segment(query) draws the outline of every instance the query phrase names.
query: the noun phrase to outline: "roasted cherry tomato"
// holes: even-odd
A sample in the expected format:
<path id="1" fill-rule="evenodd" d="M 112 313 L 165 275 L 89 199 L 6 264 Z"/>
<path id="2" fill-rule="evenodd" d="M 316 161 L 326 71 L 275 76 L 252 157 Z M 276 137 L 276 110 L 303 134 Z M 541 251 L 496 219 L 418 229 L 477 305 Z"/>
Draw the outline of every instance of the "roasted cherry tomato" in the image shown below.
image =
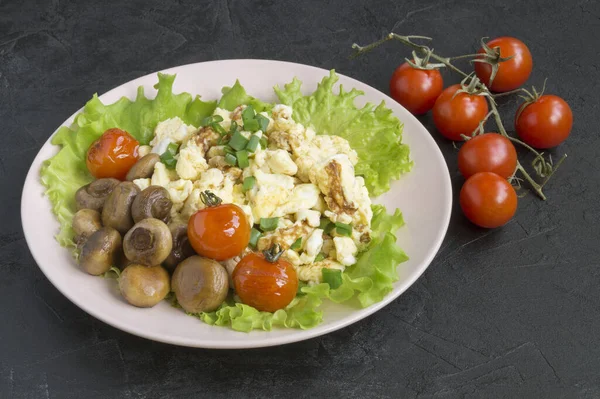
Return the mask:
<path id="1" fill-rule="evenodd" d="M 517 196 L 513 187 L 509 184 L 507 180 L 494 173 L 486 172 L 481 172 L 473 175 L 464 183 L 460 193 L 460 205 L 466 217 L 473 223 L 481 227 L 488 228 L 493 228 L 501 226 L 507 223 L 515 214 L 517 207 Z"/>
<path id="2" fill-rule="evenodd" d="M 497 174 L 506 179 L 510 177 L 515 171 L 517 163 L 517 155 L 515 147 L 508 138 L 496 133 L 487 133 L 473 137 L 464 143 L 460 149 L 458 155 L 458 167 L 462 175 L 467 178 L 479 172 L 492 172 Z"/>
<path id="3" fill-rule="evenodd" d="M 477 129 L 479 124 L 486 116 L 488 112 L 488 105 L 486 100 L 483 96 L 470 94 L 463 92 L 454 95 L 460 89 L 462 85 L 456 84 L 445 89 L 437 99 L 433 108 L 433 116 L 434 122 L 437 128 L 443 136 L 451 140 L 458 141 L 463 141 L 462 134 L 469 136 Z"/>
<path id="4" fill-rule="evenodd" d="M 262 253 L 251 253 L 242 258 L 234 270 L 232 275 L 235 291 L 243 303 L 251 306 L 261 311 L 272 312 L 286 307 L 296 295 L 298 287 L 298 278 L 295 270 L 290 263 L 279 258 L 281 253 L 276 247 Z"/>
<path id="5" fill-rule="evenodd" d="M 481 62 L 474 62 L 474 67 L 477 77 L 493 91 L 498 92 L 505 92 L 516 89 L 524 84 L 531 74 L 533 62 L 531 54 L 527 46 L 521 41 L 515 38 L 509 37 L 499 37 L 485 44 L 493 51 L 497 47 L 499 50 L 499 57 L 504 58 L 512 57 L 511 59 L 498 63 L 498 70 L 490 86 L 489 83 L 492 71 L 492 67 L 489 63 Z M 487 53 L 483 47 L 477 52 L 481 54 Z"/>
<path id="6" fill-rule="evenodd" d="M 437 98 L 441 93 L 443 89 L 443 80 L 441 74 L 438 69 L 429 70 L 425 70 L 414 68 L 407 63 L 402 63 L 394 72 L 390 81 L 390 91 L 391 97 L 415 115 L 423 114 L 430 110 L 434 105 Z"/>
<path id="7" fill-rule="evenodd" d="M 543 95 L 531 103 L 526 103 L 520 106 L 515 119 L 515 128 L 517 133 L 524 142 L 536 148 L 545 149 L 554 147 L 560 144 L 567 139 L 571 131 L 573 122 L 573 114 L 568 104 L 560 97 L 553 95 Z"/>
<path id="8" fill-rule="evenodd" d="M 127 173 L 131 167 L 135 164 L 138 159 L 138 154 L 139 142 L 127 132 L 117 128 L 113 128 L 105 131 L 100 138 L 95 141 L 89 148 L 87 152 L 86 163 L 88 169 L 93 176 L 97 178 L 115 178 L 120 180 L 124 180 Z"/>
<path id="9" fill-rule="evenodd" d="M 240 254 L 248 245 L 250 237 L 250 227 L 245 213 L 239 206 L 232 204 L 221 204 L 221 199 L 209 191 L 203 191 L 200 196 L 206 206 L 192 215 L 188 223 L 188 238 L 192 247 L 199 255 L 221 261 L 228 259 Z"/>

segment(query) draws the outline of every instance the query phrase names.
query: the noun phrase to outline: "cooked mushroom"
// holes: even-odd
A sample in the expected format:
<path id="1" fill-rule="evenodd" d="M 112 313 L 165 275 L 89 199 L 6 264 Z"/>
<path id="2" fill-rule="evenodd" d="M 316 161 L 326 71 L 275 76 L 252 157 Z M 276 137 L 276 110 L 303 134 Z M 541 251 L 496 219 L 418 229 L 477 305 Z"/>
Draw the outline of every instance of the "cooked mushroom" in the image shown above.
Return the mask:
<path id="1" fill-rule="evenodd" d="M 89 184 L 78 189 L 75 195 L 76 206 L 77 210 L 86 209 L 92 209 L 100 212 L 102 209 L 106 199 L 116 186 L 120 183 L 119 180 L 112 178 L 103 178 L 96 180 Z"/>
<path id="2" fill-rule="evenodd" d="M 79 258 L 79 262 L 82 268 L 88 273 L 94 275 L 99 275 L 105 273 L 114 265 L 118 262 L 118 256 L 122 247 L 122 242 L 121 237 L 118 231 L 110 227 L 102 227 L 89 237 L 83 246 Z"/>
<path id="3" fill-rule="evenodd" d="M 154 169 L 155 164 L 160 160 L 160 155 L 153 153 L 151 153 L 144 156 L 137 161 L 130 169 L 126 176 L 126 181 L 132 181 L 136 179 L 144 178 L 148 178 L 152 176 Z"/>
<path id="4" fill-rule="evenodd" d="M 101 216 L 98 211 L 90 209 L 81 209 L 74 214 L 72 225 L 75 235 L 74 240 L 79 245 L 83 244 L 91 235 L 102 227 Z"/>
<path id="5" fill-rule="evenodd" d="M 131 304 L 138 307 L 152 307 L 161 301 L 170 292 L 170 284 L 168 272 L 160 266 L 149 267 L 137 264 L 131 264 L 122 271 L 119 280 L 119 289 L 124 298 Z"/>
<path id="6" fill-rule="evenodd" d="M 135 198 L 139 193 L 139 189 L 133 182 L 122 182 L 116 186 L 106 199 L 102 213 L 102 221 L 104 226 L 113 227 L 121 233 L 124 234 L 134 225 L 131 209 L 132 204 Z"/>
<path id="7" fill-rule="evenodd" d="M 171 232 L 173 244 L 171 252 L 163 264 L 171 273 L 181 261 L 195 254 L 195 252 L 189 242 L 187 231 L 187 224 L 183 223 L 172 223 L 168 226 Z"/>
<path id="8" fill-rule="evenodd" d="M 170 212 L 173 204 L 170 198 L 169 192 L 163 187 L 159 186 L 150 186 L 137 195 L 132 205 L 132 214 L 134 222 L 138 222 L 144 219 L 151 218 L 159 219 L 167 224 L 170 219 Z"/>
<path id="9" fill-rule="evenodd" d="M 168 256 L 172 249 L 172 238 L 171 233 L 167 225 L 163 222 L 157 219 L 150 218 L 141 221 L 134 225 L 132 229 L 128 231 L 124 238 L 123 248 L 126 256 L 130 261 L 148 266 L 153 266 L 161 264 Z"/>
<path id="10" fill-rule="evenodd" d="M 218 308 L 223 302 L 227 296 L 229 288 L 228 274 L 223 266 L 214 260 L 197 256 L 192 256 L 181 262 L 174 271 L 171 282 L 172 288 L 176 295 L 178 303 L 188 312 L 192 313 L 209 312 Z"/>

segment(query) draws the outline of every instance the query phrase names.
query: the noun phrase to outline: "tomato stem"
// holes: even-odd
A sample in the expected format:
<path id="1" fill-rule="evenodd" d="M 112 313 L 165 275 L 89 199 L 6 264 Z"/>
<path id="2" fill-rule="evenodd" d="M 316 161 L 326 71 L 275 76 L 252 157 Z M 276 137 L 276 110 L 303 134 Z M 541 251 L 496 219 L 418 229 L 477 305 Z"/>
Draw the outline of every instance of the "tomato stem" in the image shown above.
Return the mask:
<path id="1" fill-rule="evenodd" d="M 200 193 L 200 198 L 203 203 L 208 207 L 214 207 L 219 205 L 222 203 L 222 199 L 220 198 L 215 194 L 208 190 L 204 191 Z"/>
<path id="2" fill-rule="evenodd" d="M 273 244 L 270 248 L 263 251 L 263 254 L 266 260 L 271 263 L 276 263 L 284 252 L 280 245 L 278 244 Z"/>
<path id="3" fill-rule="evenodd" d="M 517 160 L 515 175 L 518 170 L 529 183 L 534 191 L 543 201 L 547 199 L 542 190 L 544 186 L 553 175 L 566 158 L 566 154 L 562 156 L 558 163 L 554 166 L 551 161 L 547 161 L 541 153 L 519 139 L 509 136 L 503 124 L 494 99 L 500 97 L 521 92 L 526 94 L 526 103 L 538 98 L 541 94 L 533 87 L 531 92 L 524 88 L 521 88 L 504 93 L 492 94 L 488 87 L 472 75 L 466 73 L 452 64 L 451 61 L 467 58 L 476 58 L 471 62 L 488 62 L 497 68 L 499 62 L 507 61 L 513 57 L 501 58 L 498 48 L 489 48 L 482 37 L 482 46 L 485 50 L 485 54 L 470 54 L 453 57 L 443 57 L 435 54 L 430 47 L 414 42 L 413 39 L 419 39 L 429 41 L 433 40 L 428 37 L 412 35 L 404 36 L 392 32 L 382 39 L 365 46 L 361 46 L 355 43 L 351 47 L 356 51 L 350 58 L 355 58 L 378 47 L 387 42 L 393 40 L 398 41 L 414 50 L 414 55 L 419 52 L 423 58 L 434 60 L 463 77 L 462 90 L 474 94 L 485 96 L 490 105 L 491 110 L 472 135 L 472 137 L 479 132 L 483 132 L 483 125 L 492 114 L 500 134 L 530 151 L 536 156 L 532 165 L 538 176 L 544 179 L 540 185 Z M 477 60 L 478 56 L 494 58 L 494 63 L 484 59 Z M 461 136 L 466 140 L 470 138 L 465 135 Z M 510 180 L 517 179 L 514 174 Z M 542 94 L 545 88 L 546 81 L 545 80 Z"/>

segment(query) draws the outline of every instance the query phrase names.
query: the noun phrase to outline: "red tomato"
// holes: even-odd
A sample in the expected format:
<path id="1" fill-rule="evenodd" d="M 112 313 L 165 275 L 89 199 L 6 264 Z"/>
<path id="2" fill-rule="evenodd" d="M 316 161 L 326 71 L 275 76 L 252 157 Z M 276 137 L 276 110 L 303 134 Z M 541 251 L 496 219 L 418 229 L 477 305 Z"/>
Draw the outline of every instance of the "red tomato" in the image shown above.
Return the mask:
<path id="1" fill-rule="evenodd" d="M 496 133 L 486 133 L 474 137 L 463 144 L 458 153 L 458 167 L 462 175 L 467 178 L 479 172 L 492 172 L 497 174 L 506 179 L 510 177 L 515 171 L 517 163 L 517 155 L 515 147 L 508 138 Z"/>
<path id="2" fill-rule="evenodd" d="M 573 122 L 573 114 L 568 104 L 560 97 L 553 95 L 542 95 L 535 102 L 521 105 L 515 119 L 515 128 L 517 133 L 524 142 L 536 148 L 545 149 L 554 147 L 560 144 L 567 139 L 571 131 Z"/>
<path id="3" fill-rule="evenodd" d="M 296 295 L 298 287 L 298 280 L 296 272 L 292 265 L 285 260 L 279 259 L 272 262 L 267 259 L 264 254 L 250 253 L 239 262 L 234 270 L 232 277 L 234 284 L 235 291 L 242 301 L 242 302 L 255 308 L 261 311 L 272 312 L 286 307 Z"/>
<path id="4" fill-rule="evenodd" d="M 499 37 L 487 43 L 488 47 L 493 48 L 498 47 L 500 51 L 500 57 L 505 58 L 512 56 L 514 57 L 509 60 L 499 63 L 497 73 L 490 87 L 489 81 L 492 71 L 492 67 L 489 63 L 475 62 L 474 67 L 477 77 L 493 91 L 498 92 L 506 92 L 516 89 L 524 84 L 527 80 L 531 73 L 533 64 L 531 54 L 527 46 L 521 41 L 515 38 L 509 37 Z M 485 51 L 483 47 L 477 52 L 484 55 Z"/>
<path id="5" fill-rule="evenodd" d="M 113 128 L 105 131 L 100 138 L 95 141 L 89 148 L 87 152 L 86 163 L 88 169 L 93 176 L 97 178 L 115 178 L 123 181 L 129 169 L 138 161 L 138 154 L 139 142 L 127 132 L 117 128 Z"/>
<path id="6" fill-rule="evenodd" d="M 494 173 L 486 172 L 481 172 L 473 175 L 464 183 L 460 193 L 460 205 L 466 217 L 473 223 L 481 227 L 488 228 L 493 228 L 501 226 L 507 223 L 515 214 L 517 207 L 517 196 L 513 187 L 509 184 L 507 180 Z"/>
<path id="7" fill-rule="evenodd" d="M 219 201 L 218 204 L 212 203 L 207 203 L 207 206 L 193 214 L 189 220 L 188 225 L 188 239 L 193 249 L 200 255 L 220 261 L 228 259 L 240 254 L 248 245 L 250 237 L 250 227 L 246 216 L 244 212 L 239 206 L 232 204 L 220 204 L 220 200 L 211 193 Z"/>
<path id="8" fill-rule="evenodd" d="M 390 91 L 391 97 L 415 115 L 424 114 L 432 108 L 437 98 L 441 93 L 443 89 L 443 80 L 441 74 L 438 69 L 430 70 L 424 70 L 413 68 L 408 63 L 404 63 L 394 71 L 390 83 Z"/>
<path id="9" fill-rule="evenodd" d="M 458 141 L 463 141 L 461 134 L 470 136 L 475 130 L 488 113 L 488 105 L 486 99 L 482 96 L 465 93 L 460 93 L 453 97 L 456 92 L 462 87 L 457 83 L 445 89 L 436 101 L 433 110 L 433 116 L 434 122 L 437 128 L 443 136 L 451 140 Z"/>

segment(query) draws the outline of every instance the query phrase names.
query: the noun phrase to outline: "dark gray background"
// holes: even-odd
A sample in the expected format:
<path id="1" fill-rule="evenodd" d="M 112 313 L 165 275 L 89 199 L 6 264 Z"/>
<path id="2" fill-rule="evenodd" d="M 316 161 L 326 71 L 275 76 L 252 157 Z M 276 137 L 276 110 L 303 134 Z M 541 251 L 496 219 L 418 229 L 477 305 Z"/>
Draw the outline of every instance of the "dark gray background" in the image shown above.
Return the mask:
<path id="1" fill-rule="evenodd" d="M 598 1 L 536 1 L 330 0 L 325 2 L 275 1 L 91 1 L 83 3 L 0 0 L 0 319 L 0 397 L 31 398 L 63 398 L 314 397 L 432 397 L 443 398 L 466 397 L 600 397 L 600 278 L 598 254 L 600 208 L 598 204 L 598 104 L 600 9 Z M 547 91 L 564 97 L 572 107 L 575 121 L 571 138 L 556 151 L 570 156 L 547 189 L 547 203 L 530 194 L 520 200 L 517 216 L 502 229 L 487 231 L 469 225 L 456 205 L 447 237 L 435 261 L 412 288 L 380 312 L 343 330 L 305 342 L 261 350 L 223 351 L 180 348 L 133 337 L 95 320 L 64 298 L 44 277 L 32 259 L 23 238 L 19 214 L 21 188 L 32 159 L 54 129 L 96 92 L 101 93 L 148 72 L 187 63 L 226 58 L 263 58 L 293 61 L 337 70 L 386 92 L 390 74 L 409 52 L 394 42 L 358 60 L 348 60 L 352 42 L 370 43 L 392 29 L 399 33 L 435 36 L 434 48 L 446 56 L 473 52 L 481 36 L 513 35 L 527 42 L 534 57 L 534 72 L 528 83 L 540 86 L 548 78 Z M 450 143 L 437 139 L 451 170 L 456 193 L 463 182 L 456 170 L 456 151 Z M 509 125 L 518 100 L 512 99 L 501 104 Z M 421 120 L 437 138 L 429 116 Z M 457 80 L 446 72 L 446 82 Z"/>

